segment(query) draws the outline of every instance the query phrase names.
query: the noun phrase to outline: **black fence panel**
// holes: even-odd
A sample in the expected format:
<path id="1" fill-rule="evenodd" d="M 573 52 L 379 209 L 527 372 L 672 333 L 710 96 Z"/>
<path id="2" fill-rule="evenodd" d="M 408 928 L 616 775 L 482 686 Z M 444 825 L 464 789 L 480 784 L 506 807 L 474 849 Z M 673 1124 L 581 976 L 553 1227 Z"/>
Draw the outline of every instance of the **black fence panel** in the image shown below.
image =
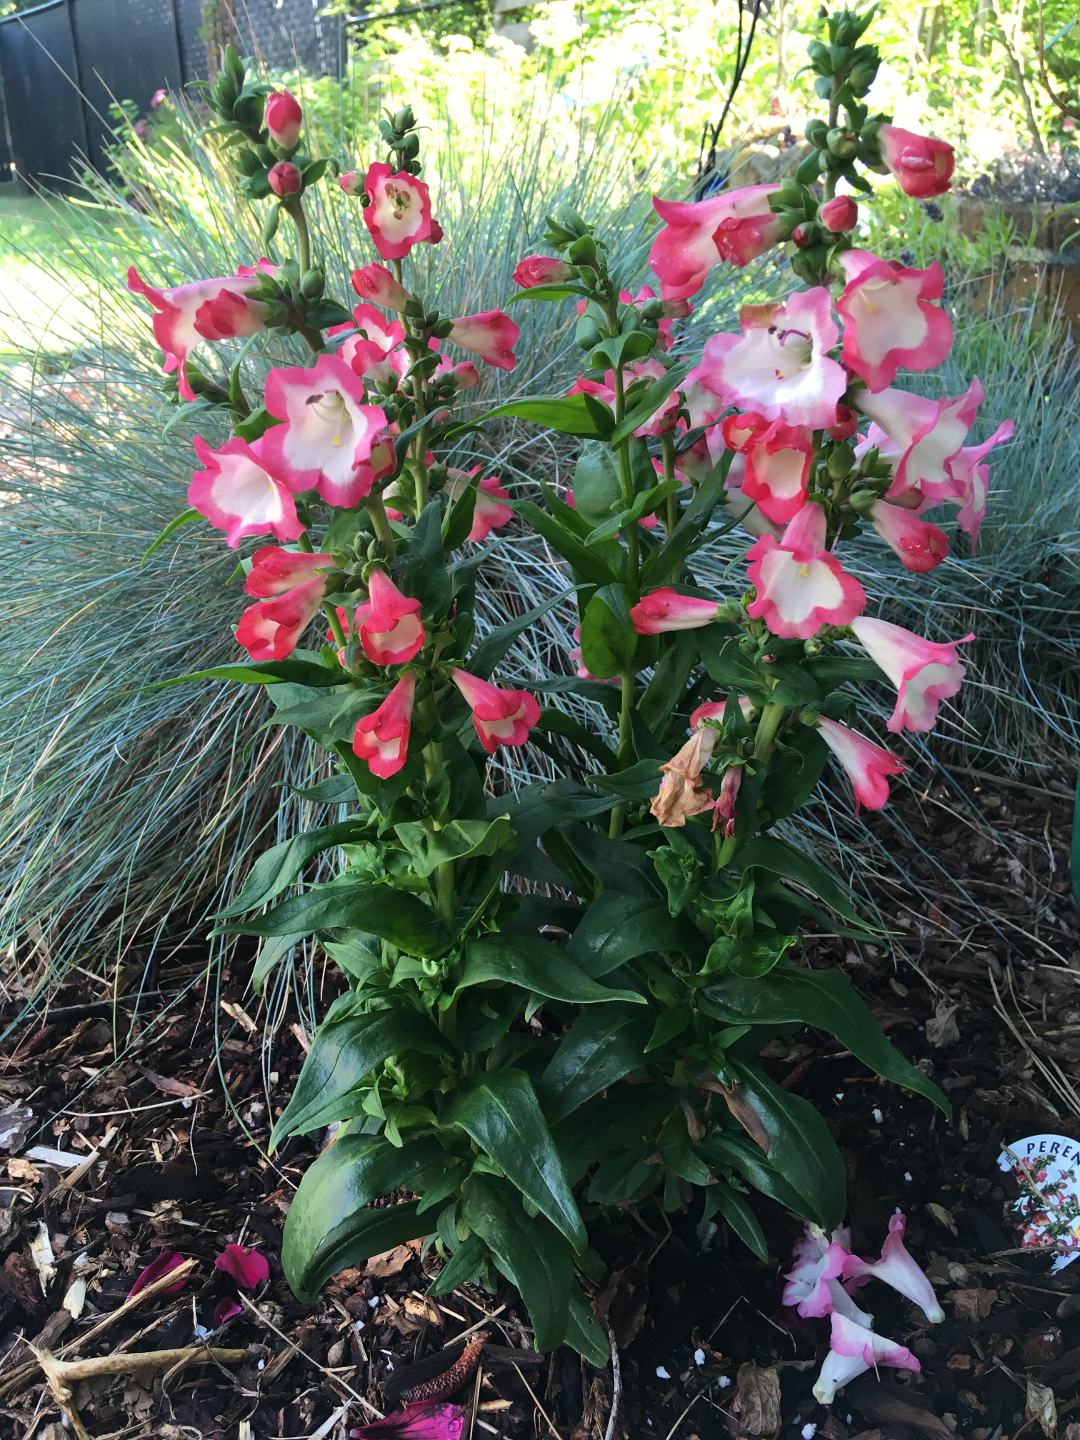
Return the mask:
<path id="1" fill-rule="evenodd" d="M 69 180 L 75 155 L 86 152 L 88 140 L 84 109 L 79 93 L 80 77 L 68 0 L 58 2 L 9 19 L 0 29 L 0 80 L 3 84 L 6 110 L 12 133 L 13 156 L 18 172 L 48 186 Z"/>
<path id="2" fill-rule="evenodd" d="M 144 113 L 157 89 L 178 89 L 183 82 L 173 1 L 169 0 L 77 0 L 70 7 L 79 69 L 91 164 L 100 169 L 106 163 L 105 147 L 111 142 L 114 123 L 108 107 L 121 99 L 134 101 Z"/>
<path id="3" fill-rule="evenodd" d="M 45 188 L 72 182 L 73 170 L 85 158 L 98 169 L 106 164 L 111 124 L 110 105 L 130 99 L 145 113 L 154 93 L 161 88 L 174 89 L 208 75 L 204 0 L 50 0 L 44 5 L 0 20 L 0 181 L 17 175 Z M 235 0 L 229 27 L 240 51 L 273 68 L 301 68 L 316 75 L 342 75 L 343 30 L 339 19 L 319 16 L 320 0 Z"/>

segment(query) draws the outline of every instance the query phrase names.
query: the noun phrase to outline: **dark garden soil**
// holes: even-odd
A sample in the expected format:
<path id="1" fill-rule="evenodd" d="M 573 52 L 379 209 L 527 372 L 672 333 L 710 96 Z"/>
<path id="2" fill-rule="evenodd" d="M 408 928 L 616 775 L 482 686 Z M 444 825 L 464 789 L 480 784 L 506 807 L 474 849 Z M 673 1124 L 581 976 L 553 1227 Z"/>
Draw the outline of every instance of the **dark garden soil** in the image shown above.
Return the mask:
<path id="1" fill-rule="evenodd" d="M 664 1217 L 654 1203 L 595 1243 L 614 1270 L 604 1302 L 622 1347 L 620 1435 L 675 1440 L 749 1435 L 790 1440 L 938 1440 L 1080 1433 L 1080 1264 L 1049 1276 L 1050 1253 L 1022 1250 L 1004 1212 L 1012 1182 L 995 1165 L 1002 1144 L 1044 1130 L 1080 1135 L 1080 916 L 1068 896 L 1072 779 L 1032 778 L 1028 787 L 964 773 L 958 791 L 932 790 L 906 803 L 912 886 L 884 885 L 883 909 L 904 939 L 888 953 L 818 939 L 809 946 L 814 966 L 844 965 L 896 1044 L 943 1086 L 956 1110 L 948 1123 L 923 1100 L 881 1083 L 826 1036 L 809 1030 L 764 1052 L 775 1078 L 821 1106 L 847 1160 L 854 1250 L 876 1256 L 895 1208 L 908 1213 L 908 1245 L 935 1283 L 948 1318 L 932 1328 L 910 1304 L 876 1282 L 859 1293 L 883 1332 L 919 1355 L 922 1375 L 887 1370 L 853 1381 L 828 1410 L 811 1397 L 828 1327 L 780 1307 L 780 1277 L 799 1227 L 772 1201 L 752 1199 L 778 1262 L 760 1263 L 722 1227 L 702 1249 L 692 1213 Z M 423 1293 L 441 1262 L 407 1247 L 338 1275 L 314 1308 L 292 1298 L 278 1263 L 283 1216 L 314 1146 L 297 1140 L 267 1159 L 268 1105 L 280 1109 L 302 1060 L 303 1031 L 279 1026 L 268 1098 L 260 1059 L 262 1015 L 241 961 L 173 1016 L 146 1025 L 135 1052 L 113 1066 L 112 1003 L 99 982 L 81 974 L 52 999 L 50 1012 L 19 1032 L 0 1065 L 0 1207 L 0 1438 L 54 1440 L 71 1431 L 34 1351 L 83 1360 L 209 1344 L 233 1355 L 72 1379 L 67 1404 L 93 1437 L 334 1437 L 392 1407 L 407 1367 L 483 1324 L 489 1335 L 479 1376 L 465 1387 L 465 1437 L 605 1436 L 612 1382 L 567 1351 L 536 1356 L 514 1292 L 465 1289 L 434 1303 Z M 238 1291 L 213 1262 L 227 1242 L 253 1246 L 270 1260 L 270 1282 L 213 1335 L 215 1306 Z M 150 1296 L 120 1310 L 136 1275 L 164 1248 L 195 1261 L 183 1294 Z M 151 978 L 164 1002 L 203 967 L 198 954 L 176 955 Z M 40 1145 L 91 1161 L 78 1171 L 26 1155 Z M 147 982 L 134 966 L 119 992 Z M 967 899 L 945 881 L 940 866 L 961 880 Z"/>

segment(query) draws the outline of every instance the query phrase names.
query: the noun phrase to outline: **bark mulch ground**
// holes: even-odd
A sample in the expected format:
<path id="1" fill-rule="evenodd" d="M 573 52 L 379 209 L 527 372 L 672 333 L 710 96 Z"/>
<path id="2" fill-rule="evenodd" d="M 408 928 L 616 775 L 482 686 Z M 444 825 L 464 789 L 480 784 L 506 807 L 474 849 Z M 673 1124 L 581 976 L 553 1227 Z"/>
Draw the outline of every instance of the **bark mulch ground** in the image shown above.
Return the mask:
<path id="1" fill-rule="evenodd" d="M 1080 924 L 1068 887 L 1072 777 L 1015 784 L 965 773 L 962 796 L 936 788 L 906 802 L 909 885 L 889 884 L 884 911 L 903 941 L 854 949 L 832 939 L 812 942 L 811 963 L 844 966 L 896 1044 L 948 1092 L 955 1112 L 948 1123 L 923 1100 L 881 1083 L 827 1036 L 808 1030 L 764 1052 L 775 1078 L 821 1106 L 847 1161 L 854 1250 L 874 1257 L 897 1207 L 909 1216 L 907 1243 L 936 1286 L 948 1317 L 938 1326 L 878 1282 L 859 1292 L 882 1332 L 903 1342 L 921 1359 L 922 1372 L 868 1372 L 823 1409 L 810 1394 L 829 1335 L 826 1322 L 802 1320 L 778 1302 L 797 1222 L 769 1200 L 752 1199 L 777 1261 L 760 1263 L 723 1228 L 701 1236 L 691 1213 L 666 1216 L 652 1203 L 594 1242 L 613 1269 L 605 1302 L 622 1349 L 619 1436 L 683 1440 L 747 1436 L 835 1440 L 1013 1440 L 1022 1435 L 1080 1440 L 1080 1261 L 1051 1276 L 1051 1253 L 1021 1249 L 1006 1212 L 1014 1184 L 995 1164 L 1002 1145 L 1044 1130 L 1080 1139 Z M 283 1106 L 303 1058 L 303 1031 L 278 1029 L 271 1075 L 264 1074 L 257 1008 L 240 961 L 169 1014 L 145 1022 L 135 1049 L 114 1065 L 113 999 L 96 979 L 77 972 L 42 1016 L 16 1033 L 0 1066 L 0 1440 L 57 1440 L 74 1426 L 96 1437 L 161 1436 L 165 1440 L 337 1437 L 392 1406 L 413 1365 L 483 1325 L 489 1336 L 477 1382 L 467 1385 L 465 1435 L 603 1440 L 613 1381 L 567 1352 L 538 1356 L 514 1291 L 466 1288 L 433 1302 L 424 1293 L 441 1262 L 408 1246 L 338 1275 L 315 1307 L 294 1300 L 278 1263 L 283 1217 L 315 1144 L 296 1140 L 268 1159 L 269 1110 Z M 164 1248 L 194 1261 L 183 1292 L 126 1298 L 135 1277 Z M 270 1281 L 252 1299 L 213 1263 L 227 1243 L 256 1247 L 270 1262 Z M 151 1018 L 204 966 L 198 955 L 179 953 L 149 977 Z M 72 1363 L 110 1355 L 113 1373 L 68 1376 L 67 1418 L 37 1359 L 40 1350 Z M 183 1354 L 137 1369 L 124 1355 L 205 1347 L 185 1366 Z M 148 979 L 135 967 L 118 978 L 119 1014 Z M 215 1330 L 214 1308 L 239 1296 L 243 1312 Z M 79 1158 L 78 1169 L 27 1153 L 41 1146 Z"/>

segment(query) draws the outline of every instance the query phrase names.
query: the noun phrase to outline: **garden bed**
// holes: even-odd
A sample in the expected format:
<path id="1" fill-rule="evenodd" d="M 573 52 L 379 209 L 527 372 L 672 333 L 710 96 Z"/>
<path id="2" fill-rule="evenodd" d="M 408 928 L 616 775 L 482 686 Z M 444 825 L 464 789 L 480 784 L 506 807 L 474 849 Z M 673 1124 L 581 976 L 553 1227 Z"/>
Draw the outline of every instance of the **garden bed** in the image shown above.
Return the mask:
<path id="1" fill-rule="evenodd" d="M 781 1307 L 778 1279 L 800 1227 L 785 1211 L 757 1194 L 750 1197 L 777 1260 L 762 1264 L 721 1226 L 703 1255 L 693 1218 L 646 1203 L 617 1233 L 591 1237 L 613 1273 L 604 1300 L 623 1348 L 621 1434 L 686 1440 L 738 1435 L 837 1440 L 875 1430 L 885 1440 L 1052 1436 L 1080 1407 L 1080 1262 L 1051 1277 L 1049 1253 L 1020 1250 L 1003 1213 L 1011 1181 L 996 1168 L 1001 1145 L 1042 1130 L 1080 1138 L 1080 1102 L 1070 1088 L 1080 1069 L 1080 920 L 1067 887 L 1072 775 L 1021 784 L 957 774 L 964 797 L 937 786 L 901 804 L 915 843 L 902 858 L 912 883 L 885 882 L 878 902 L 904 937 L 891 956 L 811 941 L 811 964 L 843 964 L 893 1040 L 949 1093 L 955 1116 L 947 1123 L 922 1100 L 883 1084 L 821 1033 L 807 1030 L 765 1051 L 772 1075 L 822 1108 L 847 1160 L 853 1249 L 874 1254 L 896 1207 L 909 1215 L 908 1245 L 934 1281 L 948 1318 L 935 1328 L 885 1286 L 861 1291 L 884 1333 L 900 1338 L 923 1362 L 921 1378 L 886 1370 L 854 1381 L 828 1410 L 811 1397 L 827 1327 Z M 338 1276 L 314 1308 L 292 1298 L 279 1267 L 281 1227 L 293 1188 L 315 1147 L 294 1139 L 270 1162 L 260 1014 L 241 960 L 162 1020 L 147 1023 L 134 1050 L 113 1067 L 112 1006 L 96 982 L 77 975 L 12 1043 L 0 1077 L 6 1156 L 0 1283 L 0 1437 L 58 1437 L 65 1431 L 29 1344 L 72 1356 L 78 1338 L 115 1311 L 154 1254 L 172 1248 L 197 1261 L 184 1294 L 145 1301 L 106 1326 L 80 1356 L 190 1346 L 195 1323 L 212 1330 L 215 1304 L 238 1293 L 213 1262 L 228 1242 L 253 1246 L 270 1260 L 270 1284 L 208 1343 L 247 1352 L 236 1362 L 128 1373 L 77 1382 L 71 1399 L 92 1436 L 337 1436 L 392 1406 L 404 1368 L 483 1323 L 490 1336 L 479 1383 L 459 1398 L 479 1401 L 472 1436 L 605 1435 L 612 1382 L 567 1350 L 539 1359 L 513 1292 L 465 1288 L 434 1303 L 423 1294 L 441 1262 L 407 1247 Z M 120 1014 L 129 1014 L 140 983 L 153 991 L 140 1010 L 154 1015 L 203 968 L 202 955 L 178 953 L 147 980 L 133 965 L 119 975 Z M 289 1015 L 278 1017 L 268 1103 L 278 1108 L 291 1090 L 307 1038 Z M 112 1124 L 117 1132 L 83 1178 L 25 1153 L 40 1145 L 85 1158 Z M 43 1223 L 50 1238 L 56 1273 L 43 1292 L 34 1256 Z M 77 1320 L 61 1305 L 75 1276 L 87 1279 L 86 1307 Z M 971 899 L 940 883 L 941 866 L 958 880 Z"/>

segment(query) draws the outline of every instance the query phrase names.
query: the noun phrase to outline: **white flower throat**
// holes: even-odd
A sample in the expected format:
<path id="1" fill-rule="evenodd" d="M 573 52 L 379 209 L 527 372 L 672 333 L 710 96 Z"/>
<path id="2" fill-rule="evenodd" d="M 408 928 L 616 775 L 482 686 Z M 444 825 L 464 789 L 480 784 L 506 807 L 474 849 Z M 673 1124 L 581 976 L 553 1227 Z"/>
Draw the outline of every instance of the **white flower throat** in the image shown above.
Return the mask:
<path id="1" fill-rule="evenodd" d="M 339 391 L 311 394 L 305 403 L 314 413 L 320 421 L 333 428 L 331 444 L 339 448 L 343 443 L 342 433 L 344 429 L 351 427 L 351 417 L 347 409 L 344 398 Z"/>

